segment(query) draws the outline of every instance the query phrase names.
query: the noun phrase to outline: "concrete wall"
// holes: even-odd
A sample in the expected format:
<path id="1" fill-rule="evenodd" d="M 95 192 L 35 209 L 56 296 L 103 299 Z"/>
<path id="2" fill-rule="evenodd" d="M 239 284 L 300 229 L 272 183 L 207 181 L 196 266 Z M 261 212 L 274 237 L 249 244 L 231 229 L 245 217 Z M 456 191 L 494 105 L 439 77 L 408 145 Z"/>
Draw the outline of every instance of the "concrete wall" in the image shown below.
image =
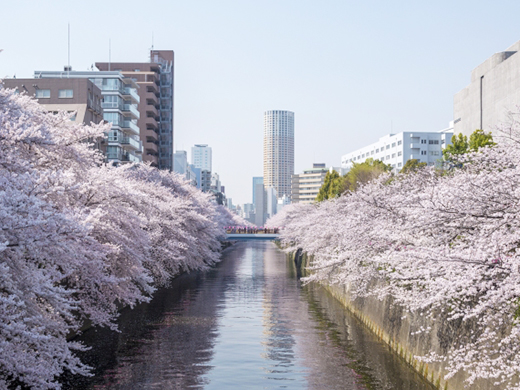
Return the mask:
<path id="1" fill-rule="evenodd" d="M 520 53 L 520 40 L 504 52 L 496 53 L 472 71 L 470 84 L 455 95 L 454 100 L 454 133 L 462 133 L 468 136 L 477 129 L 482 129 L 488 131 L 493 131 L 495 126 L 500 123 L 508 120 L 508 112 L 515 109 L 520 103 Z"/>
<path id="2" fill-rule="evenodd" d="M 432 351 L 442 355 L 446 356 L 452 346 L 471 332 L 471 324 L 462 325 L 455 321 L 447 321 L 440 312 L 431 317 L 410 314 L 405 312 L 401 306 L 394 305 L 391 296 L 382 301 L 373 297 L 353 299 L 348 285 L 336 286 L 325 285 L 326 289 L 337 299 L 353 314 L 363 322 L 369 330 L 376 334 L 381 341 L 385 343 L 414 369 L 437 389 L 450 390 L 466 390 L 464 380 L 468 376 L 461 372 L 448 380 L 444 380 L 446 363 L 426 364 L 418 361 L 414 356 L 422 356 Z M 299 276 L 305 275 L 305 269 L 311 261 L 304 252 L 298 251 L 291 255 L 297 267 Z M 506 390 L 505 386 L 494 386 L 492 380 L 481 380 L 468 387 L 474 390 Z M 426 328 L 431 327 L 431 332 L 412 335 L 411 333 L 422 327 Z"/>

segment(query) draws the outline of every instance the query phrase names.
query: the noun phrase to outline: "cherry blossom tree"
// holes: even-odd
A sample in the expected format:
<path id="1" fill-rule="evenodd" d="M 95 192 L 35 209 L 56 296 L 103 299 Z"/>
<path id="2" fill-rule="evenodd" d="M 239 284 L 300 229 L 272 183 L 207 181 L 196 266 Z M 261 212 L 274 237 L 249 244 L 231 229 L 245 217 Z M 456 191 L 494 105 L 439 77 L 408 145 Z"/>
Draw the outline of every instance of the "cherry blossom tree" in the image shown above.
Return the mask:
<path id="1" fill-rule="evenodd" d="M 467 334 L 461 332 L 459 343 L 452 345 L 444 357 L 433 352 L 421 358 L 426 361 L 447 360 L 448 378 L 463 370 L 467 374 L 468 387 L 480 379 L 486 379 L 511 389 L 519 389 L 520 355 L 520 131 L 518 115 L 513 115 L 513 121 L 500 129 L 496 146 L 488 146 L 461 156 L 461 168 L 443 172 L 428 168 L 394 176 L 386 174 L 347 195 L 304 208 L 287 209 L 284 221 L 276 223 L 285 227 L 282 236 L 288 252 L 300 248 L 312 256 L 311 275 L 307 280 L 348 286 L 353 296 L 393 297 L 394 301 L 410 312 L 444 318 L 461 328 L 465 326 L 473 330 Z M 430 331 L 426 329 L 415 329 L 414 334 Z"/>
<path id="2" fill-rule="evenodd" d="M 143 164 L 119 167 L 105 166 L 101 153 L 92 147 L 92 142 L 102 136 L 110 129 L 105 124 L 86 126 L 72 122 L 66 113 L 48 114 L 31 98 L 0 87 L 0 317 L 0 388 L 23 386 L 39 389 L 61 388 L 56 378 L 65 370 L 89 376 L 89 369 L 74 354 L 85 347 L 67 339 L 88 321 L 94 325 L 107 326 L 114 329 L 119 307 L 149 300 L 156 287 L 165 284 L 178 273 L 207 268 L 219 260 L 220 238 L 224 235 L 222 220 L 229 220 L 210 198 L 173 173 L 163 172 Z"/>

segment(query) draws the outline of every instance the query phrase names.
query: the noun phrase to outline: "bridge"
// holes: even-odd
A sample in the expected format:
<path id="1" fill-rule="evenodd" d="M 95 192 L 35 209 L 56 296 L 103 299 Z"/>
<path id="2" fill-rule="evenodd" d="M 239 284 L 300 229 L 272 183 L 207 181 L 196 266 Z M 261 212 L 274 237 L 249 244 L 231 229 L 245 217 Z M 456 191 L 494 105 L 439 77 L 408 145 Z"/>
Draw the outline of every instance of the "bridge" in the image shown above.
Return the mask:
<path id="1" fill-rule="evenodd" d="M 247 240 L 251 239 L 258 240 L 274 240 L 278 239 L 279 235 L 280 234 L 260 233 L 227 233 L 226 235 L 226 239 L 229 240 Z"/>

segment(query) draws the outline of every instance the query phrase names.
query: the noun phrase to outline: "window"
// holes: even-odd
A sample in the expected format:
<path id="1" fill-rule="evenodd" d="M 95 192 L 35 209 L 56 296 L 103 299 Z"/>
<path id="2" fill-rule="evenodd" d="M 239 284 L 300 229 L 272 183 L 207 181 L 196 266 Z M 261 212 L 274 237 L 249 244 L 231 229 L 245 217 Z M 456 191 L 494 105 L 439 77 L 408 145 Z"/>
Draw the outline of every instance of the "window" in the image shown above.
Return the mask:
<path id="1" fill-rule="evenodd" d="M 374 151 L 372 150 L 370 154 L 373 155 L 374 155 Z"/>
<path id="2" fill-rule="evenodd" d="M 37 89 L 35 95 L 36 98 L 50 98 L 50 89 Z"/>
<path id="3" fill-rule="evenodd" d="M 426 155 L 427 153 L 427 151 L 423 150 L 422 152 L 421 150 L 421 155 Z"/>
<path id="4" fill-rule="evenodd" d="M 105 120 L 108 122 L 110 122 L 115 125 L 119 125 L 122 124 L 122 119 L 121 119 L 119 114 L 117 113 L 106 113 L 106 111 L 103 115 L 104 120 Z"/>
<path id="5" fill-rule="evenodd" d="M 401 167 L 402 165 L 402 163 L 398 163 L 398 167 Z"/>
<path id="6" fill-rule="evenodd" d="M 376 149 L 376 153 L 379 153 L 379 149 Z"/>
<path id="7" fill-rule="evenodd" d="M 386 149 L 389 149 L 390 147 L 390 145 L 386 145 Z"/>
<path id="8" fill-rule="evenodd" d="M 402 143 L 402 141 L 400 140 L 396 143 L 399 145 L 403 144 Z"/>
<path id="9" fill-rule="evenodd" d="M 426 144 L 427 142 L 427 140 L 425 139 L 421 139 L 421 144 Z"/>
<path id="10" fill-rule="evenodd" d="M 430 151 L 430 155 L 434 156 L 438 156 L 439 155 L 439 151 Z"/>
<path id="11" fill-rule="evenodd" d="M 438 145 L 439 143 L 439 141 L 437 140 L 429 140 L 429 144 L 434 144 Z"/>
<path id="12" fill-rule="evenodd" d="M 394 152 L 392 155 L 392 158 L 395 158 L 396 154 Z"/>
<path id="13" fill-rule="evenodd" d="M 400 150 L 398 153 L 398 156 L 402 156 L 402 152 Z"/>
<path id="14" fill-rule="evenodd" d="M 73 90 L 71 89 L 60 89 L 58 92 L 58 98 L 72 98 L 73 96 Z"/>
<path id="15" fill-rule="evenodd" d="M 387 155 L 386 158 L 386 160 L 389 160 L 390 159 L 390 155 Z"/>
<path id="16" fill-rule="evenodd" d="M 396 145 L 395 141 L 393 144 L 392 142 L 392 148 L 396 146 Z"/>

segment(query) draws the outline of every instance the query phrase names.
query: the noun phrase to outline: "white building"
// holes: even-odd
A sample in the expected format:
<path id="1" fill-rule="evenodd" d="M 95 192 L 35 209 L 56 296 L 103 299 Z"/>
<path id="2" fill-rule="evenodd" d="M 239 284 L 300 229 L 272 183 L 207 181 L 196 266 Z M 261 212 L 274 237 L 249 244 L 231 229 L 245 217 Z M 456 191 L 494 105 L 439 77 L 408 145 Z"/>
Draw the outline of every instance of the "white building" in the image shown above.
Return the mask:
<path id="1" fill-rule="evenodd" d="M 212 172 L 212 148 L 205 144 L 199 144 L 192 147 L 192 163 L 195 167 L 200 169 L 203 171 L 207 171 Z"/>
<path id="2" fill-rule="evenodd" d="M 274 187 L 279 197 L 291 195 L 291 178 L 294 173 L 294 113 L 290 111 L 276 110 L 264 112 L 264 133 L 263 156 L 263 183 L 266 188 Z"/>
<path id="3" fill-rule="evenodd" d="M 354 163 L 361 163 L 370 158 L 381 161 L 391 166 L 395 171 L 399 171 L 409 159 L 416 159 L 420 162 L 424 162 L 432 166 L 442 158 L 442 151 L 447 145 L 451 144 L 451 139 L 453 135 L 453 126 L 438 132 L 403 132 L 396 134 L 390 134 L 383 137 L 377 142 L 342 156 L 341 163 L 341 167 L 347 170 L 351 169 Z"/>

